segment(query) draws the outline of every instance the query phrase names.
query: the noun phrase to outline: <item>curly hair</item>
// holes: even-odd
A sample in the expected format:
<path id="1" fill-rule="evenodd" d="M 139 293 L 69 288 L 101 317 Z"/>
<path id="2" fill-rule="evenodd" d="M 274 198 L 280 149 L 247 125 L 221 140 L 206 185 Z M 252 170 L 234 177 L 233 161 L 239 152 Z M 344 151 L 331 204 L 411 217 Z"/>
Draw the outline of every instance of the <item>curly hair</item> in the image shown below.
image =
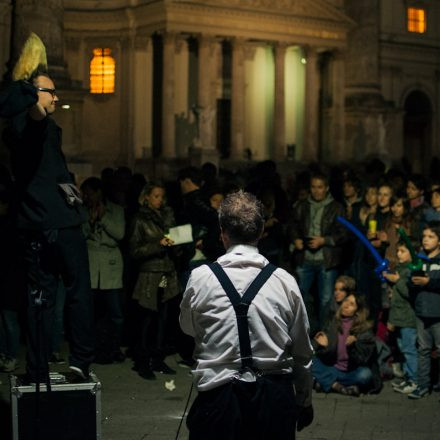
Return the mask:
<path id="1" fill-rule="evenodd" d="M 226 233 L 233 244 L 256 244 L 262 234 L 264 226 L 264 213 L 262 204 L 253 194 L 240 190 L 230 194 L 221 203 L 219 211 L 219 222 L 222 229 Z"/>

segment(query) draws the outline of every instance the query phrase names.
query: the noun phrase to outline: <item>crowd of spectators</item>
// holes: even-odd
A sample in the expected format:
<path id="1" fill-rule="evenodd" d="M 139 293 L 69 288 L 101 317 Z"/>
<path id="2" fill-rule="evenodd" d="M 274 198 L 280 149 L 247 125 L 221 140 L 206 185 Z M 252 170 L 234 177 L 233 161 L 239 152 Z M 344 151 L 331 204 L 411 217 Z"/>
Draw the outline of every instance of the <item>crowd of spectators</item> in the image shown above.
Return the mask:
<path id="1" fill-rule="evenodd" d="M 241 188 L 256 195 L 263 204 L 265 212 L 265 230 L 258 249 L 269 261 L 290 271 L 297 279 L 309 315 L 310 333 L 316 352 L 313 367 L 316 390 L 351 395 L 380 391 L 382 379 L 398 378 L 392 383 L 395 390 L 416 399 L 440 387 L 437 359 L 440 354 L 440 213 L 440 181 L 434 178 L 387 167 L 378 159 L 354 167 L 343 165 L 326 170 L 314 163 L 284 182 L 273 161 L 265 161 L 241 172 L 219 171 L 212 163 L 180 169 L 175 180 L 160 182 L 124 167 L 103 169 L 100 177 L 89 177 L 80 184 L 86 214 L 83 229 L 88 245 L 91 282 L 94 296 L 97 345 L 95 362 L 106 364 L 132 359 L 134 371 L 147 380 L 154 380 L 156 373 L 171 374 L 176 372 L 164 362 L 168 354 L 179 353 L 181 367 L 192 367 L 193 341 L 180 331 L 178 323 L 179 302 L 191 270 L 202 264 L 214 261 L 223 254 L 217 212 L 222 199 L 229 193 Z M 14 183 L 5 167 L 0 169 L 0 370 L 13 372 L 18 366 L 24 295 L 22 268 L 14 231 Z M 51 362 L 64 363 L 60 350 L 60 340 L 63 334 L 63 286 L 60 282 L 50 355 Z M 375 273 L 377 262 L 365 246 L 339 220 L 342 216 L 363 233 L 380 256 L 390 262 L 383 274 Z M 168 237 L 169 227 L 191 224 L 194 242 L 177 245 Z"/>

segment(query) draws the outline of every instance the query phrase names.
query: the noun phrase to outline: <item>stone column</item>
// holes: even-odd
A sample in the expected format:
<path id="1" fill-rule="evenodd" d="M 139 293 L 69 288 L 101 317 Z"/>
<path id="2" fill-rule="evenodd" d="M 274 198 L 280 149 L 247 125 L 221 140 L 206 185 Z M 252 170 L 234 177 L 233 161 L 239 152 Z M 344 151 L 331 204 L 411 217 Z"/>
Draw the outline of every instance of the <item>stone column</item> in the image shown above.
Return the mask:
<path id="1" fill-rule="evenodd" d="M 11 12 L 12 8 L 9 0 L 0 0 L 0 61 L 0 81 L 7 68 L 6 64 L 9 58 L 10 46 L 11 20 Z"/>
<path id="2" fill-rule="evenodd" d="M 345 155 L 345 119 L 344 115 L 345 109 L 345 54 L 339 51 L 334 51 L 330 63 L 330 76 L 332 88 L 331 91 L 331 100 L 332 104 L 327 121 L 328 127 L 328 138 L 324 141 L 328 147 L 328 153 L 331 154 L 331 162 L 338 162 L 344 159 Z"/>
<path id="3" fill-rule="evenodd" d="M 275 88 L 274 111 L 274 121 L 273 125 L 274 129 L 274 159 L 278 161 L 283 160 L 286 156 L 285 117 L 285 64 L 286 44 L 278 43 L 275 47 Z"/>
<path id="4" fill-rule="evenodd" d="M 216 104 L 213 86 L 215 82 L 214 75 L 215 74 L 216 60 L 216 41 L 212 36 L 201 35 L 198 40 L 198 106 L 200 107 L 199 124 L 199 139 L 201 151 L 201 161 L 216 161 L 217 157 L 217 153 L 215 147 L 215 131 L 216 109 Z"/>
<path id="5" fill-rule="evenodd" d="M 28 0 L 16 0 L 15 11 L 15 22 L 13 40 L 12 66 L 14 64 L 20 53 L 23 44 L 31 32 L 36 33 L 41 39 L 45 45 L 46 49 L 50 75 L 55 80 L 57 88 L 67 88 L 70 84 L 70 80 L 64 60 L 63 17 L 64 9 L 63 0 L 48 0 L 44 1 Z"/>
<path id="6" fill-rule="evenodd" d="M 146 159 L 152 156 L 151 126 L 152 110 L 152 44 L 150 36 L 146 35 L 137 35 L 135 38 L 135 49 L 134 76 L 131 80 L 134 88 L 133 99 L 133 116 L 132 123 L 134 127 L 134 139 L 133 144 L 135 159 Z"/>
<path id="7" fill-rule="evenodd" d="M 231 105 L 231 159 L 239 160 L 243 158 L 244 142 L 244 111 L 245 107 L 244 94 L 245 81 L 244 74 L 244 40 L 240 38 L 237 38 L 232 41 L 232 88 Z"/>
<path id="8" fill-rule="evenodd" d="M 319 159 L 318 148 L 319 135 L 318 131 L 319 123 L 319 94 L 320 82 L 318 64 L 318 56 L 315 48 L 309 47 L 305 49 L 306 57 L 306 72 L 305 109 L 305 116 L 304 145 L 302 153 L 302 159 L 306 161 L 315 161 Z"/>
<path id="9" fill-rule="evenodd" d="M 174 59 L 175 55 L 175 45 L 176 37 L 174 33 L 167 32 L 163 36 L 163 85 L 162 98 L 163 102 L 162 109 L 162 157 L 166 159 L 172 159 L 176 157 L 175 134 L 174 94 L 174 87 L 175 65 Z"/>
<path id="10" fill-rule="evenodd" d="M 370 95 L 367 99 L 371 99 L 371 95 L 376 95 L 380 94 L 379 64 L 380 48 L 379 50 L 380 32 L 380 9 L 379 0 L 347 0 L 345 3 L 346 12 L 358 25 L 353 27 L 348 35 L 348 45 L 346 51 L 346 83 L 348 93 L 355 96 L 357 101 L 365 95 Z"/>
<path id="11" fill-rule="evenodd" d="M 116 160 L 119 163 L 125 163 L 131 167 L 134 163 L 134 154 L 133 150 L 134 138 L 134 110 L 133 106 L 134 102 L 134 63 L 135 37 L 131 34 L 120 38 L 121 48 L 121 64 L 120 69 L 121 75 L 119 84 L 121 92 L 120 109 L 120 129 L 119 152 Z"/>
<path id="12" fill-rule="evenodd" d="M 393 112 L 385 101 L 381 93 L 380 80 L 380 26 L 381 6 L 379 0 L 345 0 L 345 13 L 358 24 L 351 28 L 347 38 L 345 77 L 346 83 L 345 103 L 346 125 L 345 129 L 346 143 L 344 157 L 360 160 L 369 155 L 373 154 L 378 156 L 386 162 L 391 160 L 392 153 L 386 140 L 391 134 L 389 122 Z M 397 145 L 394 139 L 392 144 Z"/>

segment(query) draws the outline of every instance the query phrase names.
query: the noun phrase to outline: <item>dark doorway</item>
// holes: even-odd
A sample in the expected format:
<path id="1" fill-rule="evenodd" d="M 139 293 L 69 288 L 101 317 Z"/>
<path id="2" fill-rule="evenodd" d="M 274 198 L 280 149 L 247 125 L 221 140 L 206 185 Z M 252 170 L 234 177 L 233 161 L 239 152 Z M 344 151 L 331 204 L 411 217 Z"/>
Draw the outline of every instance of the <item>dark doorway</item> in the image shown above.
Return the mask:
<path id="1" fill-rule="evenodd" d="M 405 101 L 404 107 L 405 111 L 404 122 L 404 154 L 406 158 L 412 166 L 412 172 L 422 173 L 428 170 L 430 160 L 432 136 L 432 110 L 430 102 L 426 94 L 420 91 L 413 91 L 408 96 Z"/>

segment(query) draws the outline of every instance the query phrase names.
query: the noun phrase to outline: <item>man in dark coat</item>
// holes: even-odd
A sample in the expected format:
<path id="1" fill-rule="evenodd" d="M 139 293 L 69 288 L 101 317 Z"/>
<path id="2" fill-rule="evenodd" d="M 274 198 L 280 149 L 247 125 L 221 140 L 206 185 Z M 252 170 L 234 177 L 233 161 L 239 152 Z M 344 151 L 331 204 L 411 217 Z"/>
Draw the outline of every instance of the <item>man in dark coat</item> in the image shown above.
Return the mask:
<path id="1" fill-rule="evenodd" d="M 89 374 L 89 366 L 93 359 L 93 309 L 86 242 L 80 228 L 83 218 L 79 200 L 61 148 L 61 130 L 51 117 L 55 110 L 58 99 L 53 81 L 45 71 L 36 70 L 28 79 L 13 82 L 0 98 L 0 116 L 9 119 L 4 137 L 11 151 L 12 170 L 17 184 L 18 209 L 17 224 L 27 270 L 28 298 L 28 332 L 27 373 L 30 381 L 47 380 L 47 357 L 58 283 L 61 277 L 66 288 L 66 306 L 68 315 L 70 343 L 70 369 L 79 378 L 86 379 Z"/>
<path id="2" fill-rule="evenodd" d="M 310 313 L 312 300 L 310 290 L 315 279 L 318 283 L 319 297 L 319 328 L 323 327 L 328 307 L 332 298 L 333 289 L 342 255 L 342 248 L 346 235 L 343 227 L 337 220 L 337 216 L 344 216 L 344 207 L 333 198 L 329 191 L 328 178 L 322 174 L 314 174 L 310 181 L 310 196 L 296 205 L 291 220 L 288 231 L 290 240 L 295 245 L 294 258 L 294 263 L 299 279 L 299 285 L 305 301 L 311 319 Z"/>

